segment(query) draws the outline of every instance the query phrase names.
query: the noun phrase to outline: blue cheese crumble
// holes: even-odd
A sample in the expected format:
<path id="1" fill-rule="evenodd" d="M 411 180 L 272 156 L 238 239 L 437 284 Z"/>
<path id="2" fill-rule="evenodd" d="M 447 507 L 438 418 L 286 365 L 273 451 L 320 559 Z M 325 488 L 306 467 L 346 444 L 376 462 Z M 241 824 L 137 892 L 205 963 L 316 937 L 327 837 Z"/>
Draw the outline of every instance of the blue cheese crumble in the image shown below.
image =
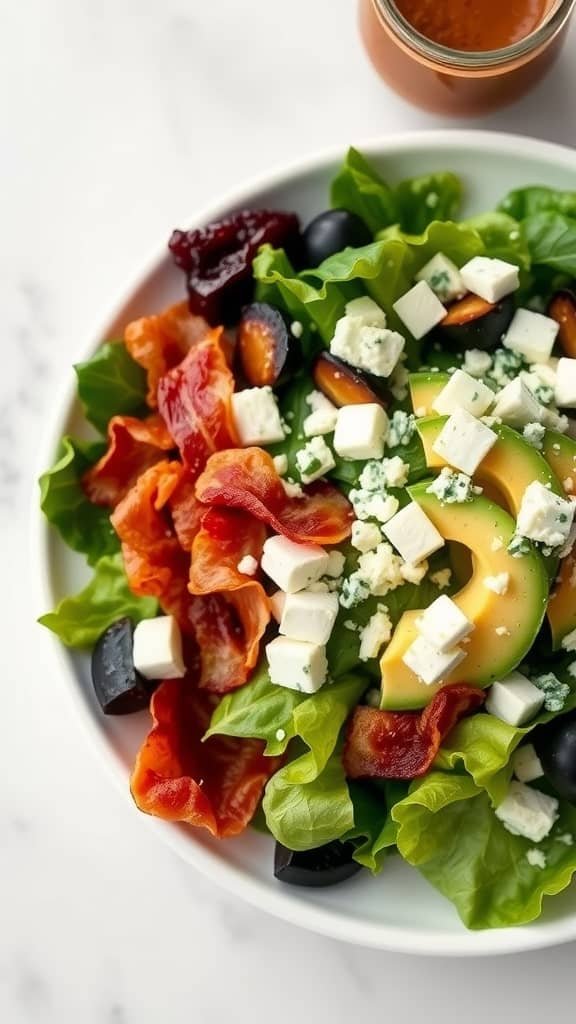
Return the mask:
<path id="1" fill-rule="evenodd" d="M 515 558 L 523 557 L 530 553 L 531 548 L 530 543 L 525 537 L 515 534 L 511 539 L 507 546 L 507 550 L 510 555 Z"/>
<path id="2" fill-rule="evenodd" d="M 531 848 L 526 853 L 526 859 L 531 867 L 536 867 L 542 870 L 546 868 L 547 864 L 546 856 L 542 850 L 535 848 Z"/>
<path id="3" fill-rule="evenodd" d="M 545 694 L 544 705 L 547 712 L 558 713 L 564 709 L 566 701 L 570 694 L 570 687 L 566 684 L 561 682 L 552 672 L 548 672 L 535 677 L 531 678 L 531 682 Z"/>
<path id="4" fill-rule="evenodd" d="M 396 410 L 393 415 L 390 421 L 387 443 L 388 447 L 393 448 L 399 446 L 407 446 L 410 442 L 416 430 L 416 420 L 414 415 L 401 410 Z"/>
<path id="5" fill-rule="evenodd" d="M 544 426 L 537 422 L 532 422 L 525 425 L 523 431 L 523 437 L 525 441 L 538 450 L 542 450 L 546 431 Z"/>
<path id="6" fill-rule="evenodd" d="M 435 495 L 442 504 L 464 503 L 473 500 L 476 490 L 470 477 L 464 473 L 452 471 L 448 466 L 441 470 L 439 475 L 427 489 L 427 493 Z"/>

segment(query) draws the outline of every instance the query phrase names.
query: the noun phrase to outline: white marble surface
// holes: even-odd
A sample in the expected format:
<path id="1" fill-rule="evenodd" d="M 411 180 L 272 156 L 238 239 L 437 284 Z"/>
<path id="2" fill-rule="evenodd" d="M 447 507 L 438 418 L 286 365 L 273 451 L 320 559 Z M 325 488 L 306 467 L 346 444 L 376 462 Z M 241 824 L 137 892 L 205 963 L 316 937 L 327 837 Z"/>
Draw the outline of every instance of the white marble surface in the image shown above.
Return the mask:
<path id="1" fill-rule="evenodd" d="M 410 109 L 381 85 L 364 59 L 356 37 L 353 0 L 211 0 L 0 0 L 0 226 L 3 372 L 0 376 L 0 517 L 2 601 L 0 752 L 0 1020 L 5 1024 L 181 1024 L 219 1024 L 230 1019 L 287 1024 L 297 1020 L 338 1024 L 380 1014 L 410 1021 L 485 1020 L 491 1013 L 501 1020 L 521 1006 L 523 1021 L 536 1023 L 552 1009 L 557 1020 L 573 1012 L 573 947 L 479 963 L 424 960 L 353 949 L 297 930 L 239 904 L 192 872 L 157 842 L 111 786 L 37 658 L 26 559 L 28 510 L 36 451 L 58 379 L 71 362 L 78 340 L 148 251 L 186 213 L 244 177 L 324 145 L 410 128 L 442 126 L 447 122 Z M 562 64 L 528 100 L 477 124 L 575 143 L 576 34 L 573 30 Z"/>

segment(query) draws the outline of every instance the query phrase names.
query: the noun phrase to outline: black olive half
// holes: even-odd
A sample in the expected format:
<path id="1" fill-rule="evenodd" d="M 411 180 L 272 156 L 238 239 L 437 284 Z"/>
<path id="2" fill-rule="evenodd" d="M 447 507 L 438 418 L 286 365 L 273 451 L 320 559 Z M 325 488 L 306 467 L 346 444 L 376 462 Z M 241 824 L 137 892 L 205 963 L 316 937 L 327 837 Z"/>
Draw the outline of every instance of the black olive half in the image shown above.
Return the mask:
<path id="1" fill-rule="evenodd" d="M 570 714 L 559 718 L 538 730 L 534 738 L 534 745 L 543 767 L 545 773 L 550 783 L 559 795 L 571 802 L 576 803 L 576 715 Z"/>
<path id="2" fill-rule="evenodd" d="M 333 841 L 323 846 L 306 851 L 292 851 L 277 842 L 275 847 L 274 874 L 277 879 L 287 884 L 310 887 L 324 887 L 340 883 L 352 877 L 361 870 L 361 865 L 353 860 L 355 846 L 349 842 Z"/>
<path id="3" fill-rule="evenodd" d="M 467 295 L 466 297 L 450 306 L 445 317 L 440 323 L 434 333 L 435 340 L 446 343 L 450 348 L 463 351 L 474 348 L 486 351 L 491 351 L 501 346 L 503 334 L 507 331 L 515 311 L 515 301 L 510 295 L 498 303 L 492 304 L 475 295 Z"/>
<path id="4" fill-rule="evenodd" d="M 100 637 L 92 653 L 91 668 L 94 691 L 104 713 L 112 715 L 125 715 L 147 708 L 153 686 L 135 670 L 133 658 L 133 643 L 134 623 L 128 618 L 122 618 L 110 626 Z"/>
<path id="5" fill-rule="evenodd" d="M 373 236 L 366 224 L 356 215 L 342 209 L 334 209 L 322 213 L 309 223 L 303 234 L 305 261 L 309 267 L 316 267 L 330 256 L 347 247 L 358 248 L 373 242 Z"/>

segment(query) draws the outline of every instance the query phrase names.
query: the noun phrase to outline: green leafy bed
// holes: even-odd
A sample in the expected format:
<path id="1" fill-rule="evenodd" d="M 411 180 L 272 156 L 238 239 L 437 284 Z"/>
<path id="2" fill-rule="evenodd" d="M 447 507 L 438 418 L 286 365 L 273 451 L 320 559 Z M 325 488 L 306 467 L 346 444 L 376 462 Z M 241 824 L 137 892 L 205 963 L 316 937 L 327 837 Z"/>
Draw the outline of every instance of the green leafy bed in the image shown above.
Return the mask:
<path id="1" fill-rule="evenodd" d="M 285 754 L 285 763 L 269 782 L 262 804 L 267 830 L 293 850 L 309 849 L 341 837 L 354 840 L 356 860 L 376 874 L 382 870 L 387 853 L 395 849 L 455 905 L 464 923 L 472 929 L 527 923 L 540 914 L 543 896 L 565 889 L 576 869 L 576 808 L 562 801 L 559 821 L 540 847 L 545 854 L 545 868 L 535 866 L 526 856 L 531 843 L 506 831 L 492 809 L 502 799 L 511 775 L 510 755 L 531 729 L 552 717 L 544 714 L 527 729 L 515 729 L 483 712 L 460 723 L 447 739 L 429 775 L 414 783 L 348 783 L 341 762 L 342 725 L 377 677 L 377 662 L 358 662 L 358 631 L 375 611 L 377 599 L 369 599 L 357 608 L 340 612 L 328 650 L 332 682 L 312 697 L 272 685 L 264 664 L 245 687 L 225 697 L 215 711 L 208 734 L 261 738 L 269 755 Z M 475 255 L 498 256 L 520 266 L 523 300 L 541 308 L 553 291 L 576 275 L 576 195 L 535 186 L 510 192 L 495 211 L 456 223 L 462 196 L 462 183 L 450 172 L 439 172 L 389 186 L 359 152 L 351 148 L 332 185 L 331 204 L 358 214 L 371 229 L 375 240 L 360 249 L 345 249 L 313 270 L 296 272 L 283 251 L 263 246 L 253 264 L 258 299 L 273 303 L 302 325 L 302 368 L 280 394 L 281 411 L 292 430 L 284 443 L 270 450 L 288 457 L 288 474 L 297 477 L 295 462 L 310 385 L 309 361 L 329 340 L 347 301 L 367 292 L 385 309 L 391 327 L 399 327 L 391 304 L 412 285 L 415 273 L 436 253 L 442 251 L 459 266 Z M 107 626 L 123 614 L 138 619 L 156 614 L 156 601 L 132 596 L 127 584 L 118 543 L 105 510 L 89 504 L 81 487 L 81 477 L 103 452 L 103 441 L 84 442 L 65 437 L 55 465 L 41 479 L 41 505 L 47 517 L 70 547 L 84 555 L 93 573 L 87 587 L 40 620 L 68 645 L 89 648 Z M 103 435 L 111 415 L 143 413 L 146 387 L 144 376 L 120 343 L 110 343 L 77 369 L 79 394 L 88 421 Z M 406 609 L 428 604 L 440 591 L 428 578 L 421 585 L 405 584 L 385 598 L 394 624 Z M 418 437 L 394 451 L 410 464 L 411 483 L 425 475 L 425 462 Z M 345 491 L 356 482 L 361 466 L 338 460 L 332 475 Z M 576 684 L 566 662 L 558 662 L 553 669 L 571 690 L 564 712 L 576 707 Z M 408 337 L 407 367 L 416 369 L 422 363 L 419 344 Z M 349 571 L 358 553 L 343 545 Z M 448 564 L 441 554 L 432 565 L 439 570 Z M 397 409 L 409 408 L 399 397 Z"/>

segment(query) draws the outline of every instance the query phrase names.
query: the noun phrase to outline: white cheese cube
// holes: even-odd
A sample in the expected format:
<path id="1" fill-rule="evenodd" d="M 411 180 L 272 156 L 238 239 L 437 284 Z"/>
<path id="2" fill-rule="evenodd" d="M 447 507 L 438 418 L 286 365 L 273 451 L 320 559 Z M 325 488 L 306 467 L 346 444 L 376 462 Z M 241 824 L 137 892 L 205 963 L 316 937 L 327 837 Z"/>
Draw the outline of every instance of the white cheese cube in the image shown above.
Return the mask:
<path id="1" fill-rule="evenodd" d="M 186 671 L 182 651 L 182 641 L 180 629 L 174 616 L 168 615 L 150 619 L 143 620 L 136 625 L 133 638 L 133 657 L 135 669 L 147 679 L 170 679 L 183 677 Z"/>
<path id="2" fill-rule="evenodd" d="M 327 661 L 324 647 L 312 643 L 290 639 L 283 636 L 279 636 L 266 645 L 266 654 L 268 661 L 271 682 L 276 685 L 306 693 L 316 693 L 327 679 Z"/>
<path id="3" fill-rule="evenodd" d="M 280 633 L 293 639 L 305 641 L 319 645 L 327 644 L 332 631 L 338 611 L 338 598 L 336 594 L 328 593 L 312 593 L 305 591 L 293 594 L 287 594 L 280 626 Z"/>
<path id="4" fill-rule="evenodd" d="M 368 296 L 363 296 L 347 302 L 345 308 L 345 313 L 347 317 L 361 318 L 363 326 L 386 327 L 386 315 L 384 311 L 373 299 Z"/>
<path id="5" fill-rule="evenodd" d="M 523 536 L 551 547 L 558 547 L 567 541 L 574 518 L 575 503 L 556 495 L 538 481 L 533 481 L 524 491 L 517 519 L 517 533 Z"/>
<path id="6" fill-rule="evenodd" d="M 422 280 L 396 301 L 393 305 L 394 310 L 416 340 L 420 339 L 434 328 L 446 315 L 446 310 L 425 280 Z"/>
<path id="7" fill-rule="evenodd" d="M 530 363 L 546 363 L 550 357 L 559 329 L 559 323 L 555 320 L 542 314 L 523 308 L 518 308 L 503 338 L 503 346 L 521 355 Z"/>
<path id="8" fill-rule="evenodd" d="M 333 549 L 329 552 L 329 560 L 325 575 L 331 578 L 338 579 L 343 574 L 345 563 L 345 557 L 343 553 L 337 550 Z"/>
<path id="9" fill-rule="evenodd" d="M 518 289 L 519 285 L 519 272 L 517 267 L 503 260 L 481 256 L 473 258 L 459 270 L 466 289 L 478 295 L 488 302 L 493 303 L 499 302 L 502 298 Z"/>
<path id="10" fill-rule="evenodd" d="M 231 400 L 231 408 L 240 446 L 265 445 L 283 441 L 285 436 L 275 396 L 270 387 L 256 387 L 233 393 Z"/>
<path id="11" fill-rule="evenodd" d="M 485 707 L 490 714 L 515 727 L 523 726 L 534 718 L 542 708 L 545 697 L 544 693 L 519 672 L 514 671 L 501 681 L 494 682 L 488 694 Z"/>
<path id="12" fill-rule="evenodd" d="M 494 393 L 484 384 L 461 369 L 457 369 L 452 375 L 448 382 L 438 395 L 432 404 L 432 408 L 441 415 L 449 415 L 458 408 L 464 409 L 473 415 L 480 417 L 487 411 L 494 401 Z"/>
<path id="13" fill-rule="evenodd" d="M 383 408 L 375 403 L 344 406 L 338 410 L 338 414 L 334 436 L 334 449 L 342 457 L 352 459 L 379 459 L 383 457 L 385 443 L 389 428 L 389 420 Z"/>
<path id="14" fill-rule="evenodd" d="M 425 559 L 435 551 L 444 546 L 444 540 L 432 522 L 416 502 L 412 502 L 398 511 L 381 529 L 391 543 L 395 547 L 406 562 L 415 564 Z"/>
<path id="15" fill-rule="evenodd" d="M 559 361 L 558 366 L 558 370 L 555 382 L 555 401 L 558 406 L 568 408 L 576 408 L 576 359 L 566 358 L 562 357 Z"/>
<path id="16" fill-rule="evenodd" d="M 362 317 L 354 316 L 346 316 L 337 321 L 334 336 L 330 343 L 330 350 L 332 354 L 353 366 L 364 370 L 377 376 L 388 377 L 396 366 L 404 348 L 405 340 L 401 335 L 384 327 L 367 325 Z"/>
<path id="17" fill-rule="evenodd" d="M 382 534 L 380 528 L 375 524 L 365 522 L 361 520 L 356 520 L 352 523 L 351 542 L 352 546 L 362 553 L 370 551 L 377 547 L 382 542 Z"/>
<path id="18" fill-rule="evenodd" d="M 321 435 L 333 432 L 336 422 L 338 410 L 321 392 L 314 391 L 306 397 L 306 403 L 311 407 L 311 413 L 303 420 L 303 428 L 305 436 L 310 437 Z"/>
<path id="19" fill-rule="evenodd" d="M 282 616 L 287 595 L 282 590 L 278 590 L 269 596 L 269 601 L 272 614 L 277 623 L 280 623 Z"/>
<path id="20" fill-rule="evenodd" d="M 530 423 L 539 422 L 543 415 L 543 408 L 533 394 L 520 377 L 516 377 L 511 381 L 498 393 L 493 411 L 493 415 L 508 425 L 517 428 L 523 427 Z"/>
<path id="21" fill-rule="evenodd" d="M 301 449 L 296 452 L 295 461 L 303 483 L 308 484 L 320 478 L 335 467 L 335 460 L 331 450 L 321 436 L 315 436 Z"/>
<path id="22" fill-rule="evenodd" d="M 463 368 L 473 377 L 480 378 L 484 376 L 492 366 L 492 360 L 490 354 L 484 351 L 476 349 L 468 349 L 465 353 Z"/>
<path id="23" fill-rule="evenodd" d="M 533 745 L 527 744 L 516 749 L 512 757 L 512 764 L 514 773 L 519 782 L 528 783 L 533 781 L 544 776 L 544 771 L 540 760 Z"/>
<path id="24" fill-rule="evenodd" d="M 382 646 L 390 640 L 392 633 L 392 623 L 388 613 L 388 609 L 383 605 L 378 605 L 377 611 L 371 617 L 366 625 L 360 632 L 360 637 L 359 660 L 364 661 L 377 657 Z"/>
<path id="25" fill-rule="evenodd" d="M 535 843 L 541 842 L 550 832 L 558 817 L 558 800 L 545 794 L 518 781 L 513 780 L 510 784 L 507 794 L 504 800 L 495 811 L 496 816 L 511 834 L 521 836 Z"/>
<path id="26" fill-rule="evenodd" d="M 294 593 L 305 588 L 310 584 L 319 580 L 325 573 L 329 564 L 329 555 L 322 547 L 311 544 L 298 544 L 278 534 L 267 539 L 264 544 L 261 565 L 262 570 L 286 593 Z"/>
<path id="27" fill-rule="evenodd" d="M 442 253 L 437 253 L 416 275 L 416 280 L 426 282 L 442 303 L 447 303 L 462 297 L 465 293 L 466 289 L 458 268 L 449 258 Z"/>
<path id="28" fill-rule="evenodd" d="M 237 569 L 239 573 L 250 576 L 254 576 L 258 569 L 258 562 L 252 555 L 244 555 L 237 564 Z"/>
<path id="29" fill-rule="evenodd" d="M 443 427 L 433 446 L 433 451 L 451 465 L 471 476 L 475 471 L 496 442 L 497 434 L 482 422 L 463 409 L 456 409 L 451 415 Z"/>
<path id="30" fill-rule="evenodd" d="M 441 652 L 445 652 L 458 644 L 474 630 L 474 625 L 449 596 L 441 595 L 431 604 L 416 621 L 416 627 L 419 633 L 434 647 Z"/>
<path id="31" fill-rule="evenodd" d="M 430 644 L 423 636 L 419 636 L 408 648 L 402 658 L 403 662 L 427 685 L 433 685 L 445 679 L 466 657 L 466 652 L 458 647 L 442 652 Z"/>
<path id="32" fill-rule="evenodd" d="M 279 476 L 285 475 L 288 469 L 288 459 L 286 454 L 282 454 L 273 457 L 274 468 Z"/>

